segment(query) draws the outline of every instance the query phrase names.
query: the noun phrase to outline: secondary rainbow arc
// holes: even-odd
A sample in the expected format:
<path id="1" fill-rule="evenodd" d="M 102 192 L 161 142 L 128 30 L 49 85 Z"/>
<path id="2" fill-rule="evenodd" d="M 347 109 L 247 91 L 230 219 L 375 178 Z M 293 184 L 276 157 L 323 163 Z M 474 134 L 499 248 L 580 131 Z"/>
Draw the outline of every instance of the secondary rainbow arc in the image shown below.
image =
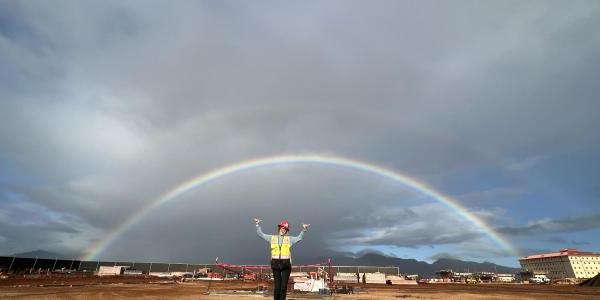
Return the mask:
<path id="1" fill-rule="evenodd" d="M 490 226 L 463 206 L 456 200 L 439 192 L 425 184 L 396 171 L 366 162 L 337 156 L 317 155 L 283 155 L 260 158 L 244 161 L 233 164 L 207 172 L 182 183 L 134 214 L 125 221 L 108 233 L 106 237 L 90 247 L 82 260 L 93 260 L 130 228 L 141 221 L 145 216 L 155 209 L 189 191 L 218 179 L 254 169 L 284 164 L 317 164 L 338 166 L 356 170 L 390 179 L 412 190 L 427 196 L 441 203 L 478 228 L 510 255 L 519 256 L 514 248 L 498 233 Z"/>

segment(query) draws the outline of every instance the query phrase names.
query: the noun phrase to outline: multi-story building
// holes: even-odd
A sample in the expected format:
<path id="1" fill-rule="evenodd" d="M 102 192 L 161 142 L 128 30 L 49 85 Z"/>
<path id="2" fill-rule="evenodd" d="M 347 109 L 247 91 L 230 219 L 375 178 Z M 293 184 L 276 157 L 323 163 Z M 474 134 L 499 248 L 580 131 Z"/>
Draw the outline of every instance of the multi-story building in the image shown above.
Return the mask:
<path id="1" fill-rule="evenodd" d="M 593 277 L 600 272 L 600 253 L 586 252 L 580 251 L 576 249 L 563 249 L 558 252 L 540 254 L 532 255 L 519 259 L 521 266 L 524 270 L 528 270 L 536 274 L 544 274 L 551 279 L 572 278 L 589 278 Z"/>

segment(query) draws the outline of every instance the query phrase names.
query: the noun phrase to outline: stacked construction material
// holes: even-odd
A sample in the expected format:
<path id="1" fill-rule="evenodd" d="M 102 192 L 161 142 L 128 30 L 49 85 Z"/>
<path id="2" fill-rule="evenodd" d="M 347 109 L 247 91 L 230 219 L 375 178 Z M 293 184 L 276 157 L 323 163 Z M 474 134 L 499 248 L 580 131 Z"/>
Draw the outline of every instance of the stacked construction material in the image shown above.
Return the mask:
<path id="1" fill-rule="evenodd" d="M 311 278 L 307 281 L 302 283 L 298 282 L 294 283 L 293 286 L 294 290 L 309 292 L 318 292 L 321 290 L 326 289 L 326 282 L 323 280 L 317 280 L 313 278 Z"/>
<path id="2" fill-rule="evenodd" d="M 124 270 L 128 266 L 100 266 L 98 272 L 97 270 L 97 275 L 100 276 L 112 276 L 119 275 L 123 274 Z"/>
<path id="3" fill-rule="evenodd" d="M 396 285 L 417 285 L 417 281 L 415 280 L 408 280 L 401 276 L 391 275 L 386 275 L 386 283 L 388 280 L 391 284 Z"/>
<path id="4" fill-rule="evenodd" d="M 143 275 L 143 271 L 141 270 L 128 270 L 130 269 L 123 271 L 123 275 L 132 276 L 139 276 Z"/>
<path id="5" fill-rule="evenodd" d="M 367 284 L 386 284 L 386 274 L 384 273 L 377 272 L 375 273 L 365 273 L 365 280 Z"/>
<path id="6" fill-rule="evenodd" d="M 358 282 L 357 278 L 356 273 L 336 273 L 338 274 L 334 275 L 334 281 L 342 283 L 356 283 Z M 362 280 L 362 275 L 365 273 L 360 273 L 359 275 Z"/>
<path id="7" fill-rule="evenodd" d="M 290 277 L 290 282 L 293 283 L 303 283 L 309 280 L 310 279 L 307 272 L 291 272 Z"/>

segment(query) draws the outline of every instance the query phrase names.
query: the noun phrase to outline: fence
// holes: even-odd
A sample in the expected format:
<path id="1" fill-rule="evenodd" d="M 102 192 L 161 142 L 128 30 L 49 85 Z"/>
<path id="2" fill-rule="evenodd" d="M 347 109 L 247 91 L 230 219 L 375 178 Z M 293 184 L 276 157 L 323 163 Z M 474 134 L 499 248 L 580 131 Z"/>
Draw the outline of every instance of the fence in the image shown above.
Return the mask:
<path id="1" fill-rule="evenodd" d="M 48 271 L 52 272 L 64 270 L 83 272 L 93 272 L 98 270 L 100 266 L 128 266 L 132 269 L 139 270 L 145 273 L 156 272 L 191 272 L 203 268 L 211 268 L 214 272 L 223 273 L 231 273 L 231 268 L 225 269 L 213 264 L 166 263 L 160 262 L 95 261 L 82 261 L 74 259 L 54 259 L 6 256 L 0 256 L 0 272 L 10 272 L 14 273 L 39 271 L 42 272 Z M 389 266 L 385 267 L 369 266 L 339 266 L 331 265 L 331 271 L 333 274 L 340 273 L 370 273 L 379 272 L 392 275 L 399 275 L 400 271 L 398 267 Z M 319 267 L 313 266 L 304 267 L 302 266 L 293 266 L 292 272 L 314 272 L 318 271 Z M 259 273 L 269 274 L 271 271 L 270 266 L 264 265 L 264 269 L 260 269 Z M 233 269 L 242 271 L 245 267 L 245 265 L 240 265 Z"/>

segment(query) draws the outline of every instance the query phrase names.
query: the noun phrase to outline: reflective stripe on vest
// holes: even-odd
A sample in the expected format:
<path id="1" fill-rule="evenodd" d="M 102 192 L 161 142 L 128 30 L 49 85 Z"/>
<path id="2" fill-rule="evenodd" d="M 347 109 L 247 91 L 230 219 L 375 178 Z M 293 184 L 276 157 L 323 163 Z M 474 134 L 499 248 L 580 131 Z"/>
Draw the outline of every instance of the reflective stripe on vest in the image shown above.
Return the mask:
<path id="1" fill-rule="evenodd" d="M 271 258 L 276 259 L 289 259 L 291 255 L 291 245 L 289 236 L 283 236 L 281 245 L 279 245 L 278 235 L 273 235 L 271 239 Z"/>

